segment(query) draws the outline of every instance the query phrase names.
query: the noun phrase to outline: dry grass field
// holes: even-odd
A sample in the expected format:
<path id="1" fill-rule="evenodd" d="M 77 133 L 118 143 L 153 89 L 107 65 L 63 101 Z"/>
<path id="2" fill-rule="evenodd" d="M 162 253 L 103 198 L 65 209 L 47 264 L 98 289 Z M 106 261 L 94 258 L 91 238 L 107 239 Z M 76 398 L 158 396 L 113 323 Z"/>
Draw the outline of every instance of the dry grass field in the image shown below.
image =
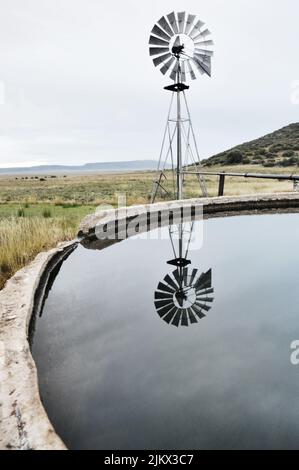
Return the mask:
<path id="1" fill-rule="evenodd" d="M 126 194 L 128 205 L 145 203 L 149 201 L 154 173 L 148 172 L 141 173 L 103 174 L 72 175 L 52 177 L 10 176 L 0 176 L 0 290 L 11 275 L 35 257 L 37 253 L 56 245 L 58 241 L 68 240 L 75 237 L 80 220 L 87 214 L 92 212 L 97 206 L 106 204 L 117 206 L 118 194 Z M 235 195 L 270 192 L 292 191 L 293 187 L 292 182 L 281 182 L 269 180 L 258 180 L 226 177 L 225 195 Z M 280 173 L 291 174 L 295 172 L 294 168 L 270 169 L 254 166 L 242 166 L 228 167 L 211 167 L 208 171 L 218 171 Z M 197 179 L 193 176 L 187 176 L 185 183 L 185 198 L 195 198 L 200 196 Z M 216 196 L 218 191 L 218 178 L 211 176 L 206 178 L 209 195 Z M 167 172 L 167 179 L 163 183 L 164 187 L 171 193 L 173 187 L 172 174 Z M 159 196 L 159 200 L 169 199 L 169 195 Z"/>

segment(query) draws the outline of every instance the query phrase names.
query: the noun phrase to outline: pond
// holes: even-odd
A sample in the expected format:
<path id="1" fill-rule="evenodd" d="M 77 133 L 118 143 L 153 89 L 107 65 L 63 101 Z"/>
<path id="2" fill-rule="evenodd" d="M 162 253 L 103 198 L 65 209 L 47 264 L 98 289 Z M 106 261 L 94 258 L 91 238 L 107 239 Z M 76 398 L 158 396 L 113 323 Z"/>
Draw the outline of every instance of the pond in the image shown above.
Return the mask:
<path id="1" fill-rule="evenodd" d="M 54 427 L 69 449 L 129 450 L 134 449 L 297 449 L 299 440 L 299 368 L 291 364 L 291 343 L 299 337 L 298 243 L 299 239 L 299 214 L 274 214 L 212 219 L 160 230 L 161 239 L 155 239 L 158 231 L 151 233 L 150 239 L 131 238 L 101 250 L 87 249 L 80 245 L 62 265 L 45 302 L 41 317 L 36 320 L 32 351 L 37 365 L 42 402 Z M 192 240 L 186 253 L 191 228 Z"/>

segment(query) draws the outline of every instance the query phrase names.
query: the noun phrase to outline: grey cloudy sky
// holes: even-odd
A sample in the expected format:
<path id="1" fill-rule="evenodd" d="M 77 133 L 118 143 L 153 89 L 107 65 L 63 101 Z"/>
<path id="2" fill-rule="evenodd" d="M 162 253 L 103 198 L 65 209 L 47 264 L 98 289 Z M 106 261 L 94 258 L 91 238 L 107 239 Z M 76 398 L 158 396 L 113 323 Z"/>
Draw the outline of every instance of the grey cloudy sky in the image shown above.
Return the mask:
<path id="1" fill-rule="evenodd" d="M 298 120 L 299 106 L 291 101 L 292 88 L 299 79 L 298 51 L 299 41 L 299 0 L 208 0 L 204 1 L 150 0 L 0 0 L 0 102 L 0 166 L 8 166 L 55 163 L 70 163 L 77 164 L 95 161 L 109 161 L 158 158 L 170 95 L 162 88 L 170 82 L 153 65 L 148 55 L 148 39 L 151 28 L 162 15 L 175 11 L 184 11 L 198 15 L 212 31 L 215 44 L 212 79 L 201 77 L 192 84 L 188 97 L 201 155 L 205 157 Z"/>

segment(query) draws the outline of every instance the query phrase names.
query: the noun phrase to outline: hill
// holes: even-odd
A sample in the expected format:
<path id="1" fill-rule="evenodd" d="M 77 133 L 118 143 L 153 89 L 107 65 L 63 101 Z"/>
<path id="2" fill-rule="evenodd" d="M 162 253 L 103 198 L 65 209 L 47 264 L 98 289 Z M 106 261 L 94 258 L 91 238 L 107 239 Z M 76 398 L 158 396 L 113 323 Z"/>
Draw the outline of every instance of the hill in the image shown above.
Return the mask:
<path id="1" fill-rule="evenodd" d="M 8 168 L 0 168 L 0 174 L 41 174 L 78 172 L 76 173 L 95 172 L 118 172 L 139 171 L 156 170 L 157 168 L 158 162 L 154 160 L 138 160 L 136 161 L 110 162 L 101 162 L 89 163 L 77 166 L 71 165 L 44 165 L 28 167 Z"/>
<path id="2" fill-rule="evenodd" d="M 246 165 L 251 164 L 262 165 L 265 167 L 276 167 L 299 166 L 299 123 L 293 123 L 279 130 L 260 138 L 237 146 L 227 151 L 223 152 L 201 162 L 203 166 L 208 167 L 214 165 Z"/>

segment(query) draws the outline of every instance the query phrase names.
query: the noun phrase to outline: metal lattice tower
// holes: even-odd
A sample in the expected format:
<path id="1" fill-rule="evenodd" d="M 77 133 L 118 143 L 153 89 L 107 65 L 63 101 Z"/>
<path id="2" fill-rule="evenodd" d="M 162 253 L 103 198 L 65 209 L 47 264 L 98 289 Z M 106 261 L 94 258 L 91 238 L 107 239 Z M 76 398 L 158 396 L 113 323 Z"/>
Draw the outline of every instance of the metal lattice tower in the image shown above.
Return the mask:
<path id="1" fill-rule="evenodd" d="M 187 79 L 196 80 L 196 71 L 203 75 L 211 76 L 211 59 L 213 52 L 207 48 L 213 45 L 213 41 L 206 38 L 211 34 L 202 21 L 196 19 L 196 15 L 187 15 L 183 12 L 177 14 L 173 12 L 159 20 L 153 29 L 149 40 L 150 48 L 150 54 L 153 58 L 154 65 L 161 67 L 160 70 L 163 75 L 169 74 L 174 83 L 164 89 L 171 92 L 172 96 L 158 164 L 157 177 L 153 184 L 151 202 L 155 201 L 159 189 L 167 193 L 162 183 L 166 177 L 165 171 L 170 163 L 173 177 L 172 185 L 174 198 L 180 200 L 184 195 L 184 168 L 192 166 L 197 170 L 200 166 L 200 158 L 185 91 L 190 88 L 186 83 Z M 198 175 L 199 183 L 203 196 L 208 196 L 204 176 Z"/>

